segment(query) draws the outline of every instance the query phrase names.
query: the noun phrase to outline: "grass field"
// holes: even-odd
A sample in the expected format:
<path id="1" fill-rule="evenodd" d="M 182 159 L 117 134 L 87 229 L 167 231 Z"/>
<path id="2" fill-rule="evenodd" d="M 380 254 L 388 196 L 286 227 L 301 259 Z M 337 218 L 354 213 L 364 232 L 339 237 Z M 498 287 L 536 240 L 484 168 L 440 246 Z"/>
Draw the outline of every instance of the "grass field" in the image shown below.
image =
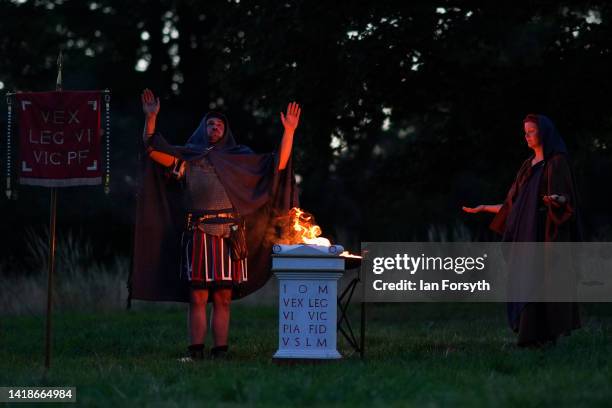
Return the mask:
<path id="1" fill-rule="evenodd" d="M 552 348 L 537 351 L 516 349 L 504 319 L 504 306 L 500 304 L 407 304 L 367 305 L 367 356 L 363 361 L 353 354 L 340 362 L 322 365 L 276 366 L 270 359 L 276 349 L 277 311 L 271 306 L 247 306 L 236 304 L 233 310 L 231 332 L 231 360 L 185 364 L 177 362 L 187 345 L 185 312 L 183 307 L 139 306 L 131 311 L 85 313 L 78 311 L 55 314 L 52 369 L 45 377 L 43 367 L 44 318 L 32 316 L 1 317 L 0 352 L 0 386 L 76 386 L 78 403 L 84 406 L 227 406 L 246 405 L 269 406 L 319 406 L 324 405 L 359 406 L 610 406 L 612 399 L 612 374 L 609 361 L 612 355 L 612 305 L 584 305 L 585 327 Z M 341 351 L 348 351 L 345 342 L 340 343 Z"/>

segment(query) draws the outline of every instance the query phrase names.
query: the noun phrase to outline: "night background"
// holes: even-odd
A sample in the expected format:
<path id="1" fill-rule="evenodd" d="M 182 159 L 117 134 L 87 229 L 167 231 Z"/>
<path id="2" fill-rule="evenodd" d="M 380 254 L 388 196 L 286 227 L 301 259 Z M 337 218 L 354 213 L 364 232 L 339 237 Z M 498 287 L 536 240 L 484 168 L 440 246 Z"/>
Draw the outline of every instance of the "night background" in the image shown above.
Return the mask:
<path id="1" fill-rule="evenodd" d="M 609 187 L 612 170 L 612 4 L 607 1 L 521 1 L 472 2 L 340 1 L 151 1 L 1 0 L 0 5 L 0 92 L 54 90 L 59 49 L 64 52 L 64 90 L 111 90 L 111 191 L 105 196 L 102 186 L 59 189 L 58 232 L 60 245 L 75 245 L 81 252 L 65 262 L 86 268 L 113 265 L 117 257 L 124 258 L 122 273 L 127 274 L 132 246 L 134 213 L 142 153 L 143 115 L 139 96 L 144 88 L 151 88 L 162 100 L 156 128 L 175 144 L 184 144 L 206 112 L 213 109 L 226 113 L 237 141 L 263 153 L 275 149 L 283 133 L 279 114 L 291 100 L 299 102 L 303 110 L 294 141 L 294 167 L 300 187 L 300 207 L 314 214 L 326 237 L 356 251 L 362 241 L 487 241 L 499 239 L 487 228 L 492 214 L 465 214 L 462 205 L 501 204 L 522 162 L 531 154 L 524 140 L 523 119 L 528 112 L 550 116 L 567 144 L 576 180 L 587 241 L 612 240 L 612 191 Z M 2 245 L 0 249 L 0 278 L 36 273 L 45 263 L 44 233 L 49 217 L 49 189 L 17 185 L 18 199 L 0 198 Z M 0 161 L 3 191 L 6 183 L 6 101 L 0 99 Z M 597 360 L 566 367 L 569 371 L 605 364 Z M 17 125 L 13 127 L 13 155 L 17 145 Z M 503 371 L 517 368 L 495 359 Z M 607 345 L 608 330 L 597 341 Z"/>
<path id="2" fill-rule="evenodd" d="M 139 98 L 142 88 L 149 87 L 162 97 L 158 129 L 173 142 L 183 144 L 209 109 L 220 109 L 227 113 L 238 141 L 262 152 L 274 149 L 283 131 L 278 114 L 292 99 L 302 104 L 304 113 L 295 139 L 295 171 L 299 175 L 301 207 L 313 213 L 327 236 L 355 249 L 360 241 L 427 240 L 432 235 L 466 234 L 477 240 L 494 239 L 487 227 L 490 216 L 462 214 L 460 206 L 502 202 L 521 162 L 530 154 L 523 139 L 522 120 L 527 113 L 543 113 L 553 119 L 568 145 L 576 174 L 589 240 L 610 239 L 610 189 L 602 188 L 612 169 L 610 153 L 612 114 L 607 96 L 611 93 L 612 54 L 610 50 L 612 7 L 605 2 L 525 2 L 473 7 L 444 2 L 407 5 L 403 2 L 351 2 L 330 4 L 319 2 L 244 2 L 4 1 L 1 6 L 0 78 L 3 90 L 38 91 L 54 89 L 58 49 L 64 49 L 64 90 L 111 89 L 111 194 L 105 197 L 100 188 L 60 189 L 58 229 L 80 229 L 107 250 L 129 253 L 143 121 Z M 21 187 L 16 201 L 2 200 L 2 213 L 11 215 L 2 224 L 4 237 L 21 230 L 23 225 L 44 225 L 48 216 L 48 192 L 41 188 Z M 1 125 L 5 134 L 7 116 L 3 113 Z M 5 256 L 17 248 L 5 245 Z"/>

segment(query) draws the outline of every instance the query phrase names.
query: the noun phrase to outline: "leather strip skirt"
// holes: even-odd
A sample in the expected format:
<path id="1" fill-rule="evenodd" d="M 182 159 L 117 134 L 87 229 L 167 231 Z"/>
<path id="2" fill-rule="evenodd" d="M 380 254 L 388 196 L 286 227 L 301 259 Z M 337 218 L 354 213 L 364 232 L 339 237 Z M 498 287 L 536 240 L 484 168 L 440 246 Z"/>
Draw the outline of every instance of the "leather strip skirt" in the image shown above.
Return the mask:
<path id="1" fill-rule="evenodd" d="M 218 236 L 206 234 L 200 228 L 195 228 L 190 231 L 184 231 L 181 244 L 182 249 L 181 264 L 181 278 L 189 281 L 192 287 L 213 289 L 217 287 L 232 287 L 248 280 L 247 259 L 233 260 L 230 253 L 230 243 L 228 239 Z"/>

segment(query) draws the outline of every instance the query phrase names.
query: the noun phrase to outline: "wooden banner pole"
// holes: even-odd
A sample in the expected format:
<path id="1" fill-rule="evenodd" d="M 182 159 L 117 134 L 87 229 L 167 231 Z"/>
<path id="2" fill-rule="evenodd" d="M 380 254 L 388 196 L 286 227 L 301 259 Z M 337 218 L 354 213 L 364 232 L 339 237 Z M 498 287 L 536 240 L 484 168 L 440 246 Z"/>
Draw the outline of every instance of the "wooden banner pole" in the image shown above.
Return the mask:
<path id="1" fill-rule="evenodd" d="M 53 281 L 55 266 L 56 236 L 57 206 L 57 188 L 52 186 L 50 201 L 49 245 L 48 268 L 48 288 L 47 295 L 46 328 L 45 359 L 45 369 L 49 370 L 51 363 L 52 320 L 53 290 Z M 62 80 L 63 56 L 60 49 L 57 62 L 58 73 L 56 83 L 56 91 L 62 91 Z"/>

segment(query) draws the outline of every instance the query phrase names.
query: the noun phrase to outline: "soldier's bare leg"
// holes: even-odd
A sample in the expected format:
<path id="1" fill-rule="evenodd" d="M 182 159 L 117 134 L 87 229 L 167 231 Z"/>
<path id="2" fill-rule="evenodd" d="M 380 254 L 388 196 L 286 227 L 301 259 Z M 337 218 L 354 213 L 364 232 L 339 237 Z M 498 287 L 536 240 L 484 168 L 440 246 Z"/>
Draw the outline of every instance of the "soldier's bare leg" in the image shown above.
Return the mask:
<path id="1" fill-rule="evenodd" d="M 213 332 L 214 344 L 216 347 L 221 346 L 226 346 L 228 343 L 228 336 L 230 317 L 230 308 L 232 292 L 232 288 L 221 288 L 214 291 L 212 295 L 213 299 L 212 328 Z"/>
<path id="2" fill-rule="evenodd" d="M 190 341 L 192 345 L 197 344 L 203 344 L 206 336 L 207 327 L 206 316 L 206 308 L 208 297 L 208 289 L 191 289 L 190 294 L 190 300 L 188 318 Z"/>

